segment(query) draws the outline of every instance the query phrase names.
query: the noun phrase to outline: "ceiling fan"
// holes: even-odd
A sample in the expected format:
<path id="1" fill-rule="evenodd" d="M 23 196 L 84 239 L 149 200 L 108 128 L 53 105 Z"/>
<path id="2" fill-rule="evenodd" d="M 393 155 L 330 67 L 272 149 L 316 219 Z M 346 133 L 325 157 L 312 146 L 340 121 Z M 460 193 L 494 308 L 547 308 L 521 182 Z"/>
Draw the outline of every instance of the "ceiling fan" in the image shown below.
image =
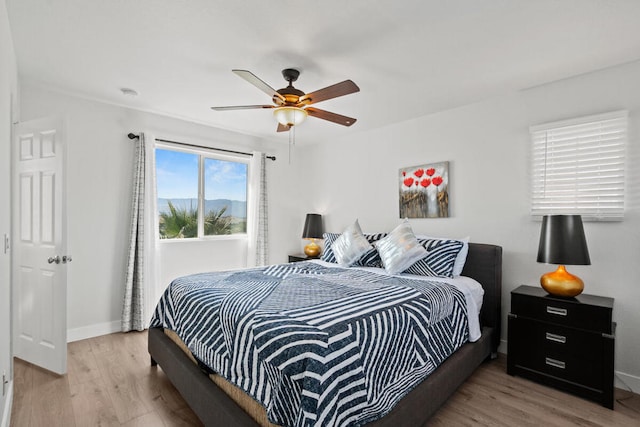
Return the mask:
<path id="1" fill-rule="evenodd" d="M 342 125 L 349 126 L 356 122 L 356 119 L 309 106 L 322 101 L 358 92 L 359 88 L 353 81 L 347 80 L 307 94 L 292 85 L 298 79 L 300 72 L 295 69 L 289 68 L 282 71 L 282 75 L 289 85 L 283 89 L 276 90 L 249 71 L 245 70 L 231 70 L 236 74 L 272 97 L 273 105 L 257 105 L 210 107 L 214 110 L 219 111 L 250 109 L 274 109 L 274 115 L 278 121 L 277 132 L 289 131 L 290 128 L 303 122 L 308 115 Z"/>

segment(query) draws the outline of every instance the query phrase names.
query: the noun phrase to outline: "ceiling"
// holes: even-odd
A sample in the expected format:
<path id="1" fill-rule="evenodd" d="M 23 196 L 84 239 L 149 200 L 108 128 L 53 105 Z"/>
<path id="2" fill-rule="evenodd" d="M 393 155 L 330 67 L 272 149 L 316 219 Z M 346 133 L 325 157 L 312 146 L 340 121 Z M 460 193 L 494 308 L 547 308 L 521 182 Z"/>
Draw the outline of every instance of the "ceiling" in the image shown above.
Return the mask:
<path id="1" fill-rule="evenodd" d="M 361 92 L 316 104 L 320 108 L 359 119 L 349 128 L 311 117 L 296 129 L 297 142 L 316 142 L 380 127 L 587 72 L 640 59 L 640 0 L 394 0 L 234 0 L 6 0 L 21 82 L 42 85 L 73 94 L 265 138 L 287 141 L 286 133 L 275 134 L 276 122 L 268 110 L 212 111 L 209 106 L 257 104 L 271 103 L 269 97 L 230 71 L 234 69 L 248 69 L 276 89 L 287 86 L 280 73 L 283 68 L 298 68 L 302 73 L 295 86 L 307 93 L 350 78 L 359 85 Z M 140 95 L 134 98 L 123 96 L 121 88 L 134 88 Z"/>

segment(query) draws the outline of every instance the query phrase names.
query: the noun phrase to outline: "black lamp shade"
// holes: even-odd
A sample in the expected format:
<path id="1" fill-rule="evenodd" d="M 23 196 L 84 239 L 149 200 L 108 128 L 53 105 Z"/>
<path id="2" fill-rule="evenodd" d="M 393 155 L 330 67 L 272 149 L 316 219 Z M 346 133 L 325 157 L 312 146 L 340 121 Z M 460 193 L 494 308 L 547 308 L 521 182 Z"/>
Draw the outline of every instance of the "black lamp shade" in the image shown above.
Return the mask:
<path id="1" fill-rule="evenodd" d="M 563 265 L 590 265 L 590 259 L 583 227 L 582 219 L 580 215 L 549 215 L 543 217 L 541 229 L 537 261 L 543 263 Z"/>
<path id="2" fill-rule="evenodd" d="M 322 238 L 323 234 L 322 216 L 319 214 L 307 214 L 303 231 L 302 238 L 306 239 L 309 238 Z"/>

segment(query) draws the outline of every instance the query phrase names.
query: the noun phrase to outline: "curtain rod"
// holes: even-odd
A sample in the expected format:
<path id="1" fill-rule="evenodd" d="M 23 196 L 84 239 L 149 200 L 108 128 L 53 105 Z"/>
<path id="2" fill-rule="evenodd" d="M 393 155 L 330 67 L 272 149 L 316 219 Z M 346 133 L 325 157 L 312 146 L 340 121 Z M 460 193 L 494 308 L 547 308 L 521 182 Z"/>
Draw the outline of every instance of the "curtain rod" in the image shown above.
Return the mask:
<path id="1" fill-rule="evenodd" d="M 211 149 L 217 151 L 244 155 L 253 156 L 253 154 L 251 153 L 244 152 L 225 149 L 210 147 L 199 145 L 187 143 L 168 140 L 162 139 L 157 139 L 156 137 L 156 141 L 157 141 L 175 144 L 185 146 L 196 148 L 200 148 Z M 130 132 L 127 136 L 131 140 L 139 138 L 140 136 Z M 276 156 L 266 156 L 267 159 L 276 160 Z"/>

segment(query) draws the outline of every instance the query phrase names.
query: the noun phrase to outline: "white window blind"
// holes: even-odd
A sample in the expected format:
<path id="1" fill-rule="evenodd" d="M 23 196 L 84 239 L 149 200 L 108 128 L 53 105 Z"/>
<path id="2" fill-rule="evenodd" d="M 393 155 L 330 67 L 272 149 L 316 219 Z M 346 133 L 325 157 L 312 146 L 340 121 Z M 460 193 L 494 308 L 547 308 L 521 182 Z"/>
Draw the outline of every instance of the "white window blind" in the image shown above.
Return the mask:
<path id="1" fill-rule="evenodd" d="M 530 128 L 532 143 L 532 177 L 531 212 L 532 216 L 540 216 L 550 214 L 581 214 L 585 220 L 622 220 L 624 213 L 624 184 L 625 150 L 627 135 L 627 110 L 540 125 Z"/>

